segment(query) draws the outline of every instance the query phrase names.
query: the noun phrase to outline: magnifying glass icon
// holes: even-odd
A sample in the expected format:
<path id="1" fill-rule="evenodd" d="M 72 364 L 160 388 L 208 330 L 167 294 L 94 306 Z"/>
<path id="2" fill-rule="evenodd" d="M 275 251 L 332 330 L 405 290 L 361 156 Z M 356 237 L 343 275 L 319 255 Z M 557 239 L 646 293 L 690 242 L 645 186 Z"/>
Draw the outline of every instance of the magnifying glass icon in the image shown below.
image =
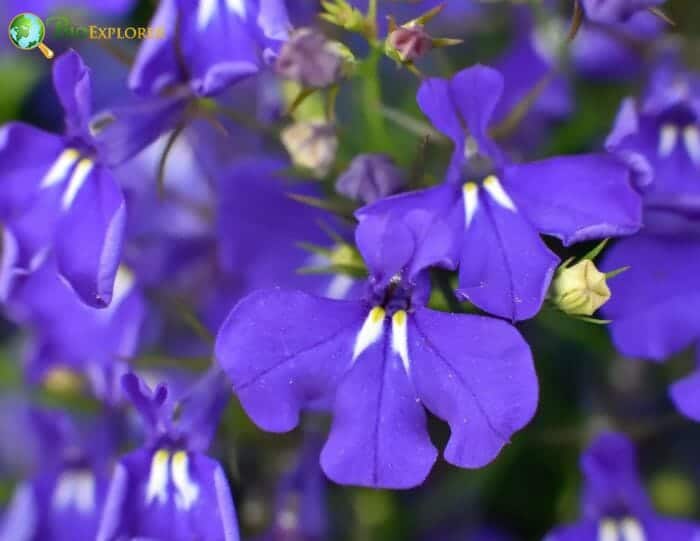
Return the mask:
<path id="1" fill-rule="evenodd" d="M 15 47 L 22 50 L 30 50 L 38 48 L 43 55 L 49 60 L 54 57 L 54 52 L 47 46 L 43 42 L 46 32 L 44 23 L 41 18 L 29 12 L 16 15 L 11 21 L 8 29 L 8 33 L 10 40 Z"/>

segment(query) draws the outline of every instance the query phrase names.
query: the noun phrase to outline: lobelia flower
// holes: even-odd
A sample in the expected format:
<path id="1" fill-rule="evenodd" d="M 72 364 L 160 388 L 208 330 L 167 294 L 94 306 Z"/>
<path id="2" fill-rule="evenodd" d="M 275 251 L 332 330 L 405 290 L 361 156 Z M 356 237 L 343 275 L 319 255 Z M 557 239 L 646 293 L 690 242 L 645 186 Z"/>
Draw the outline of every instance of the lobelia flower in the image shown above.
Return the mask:
<path id="1" fill-rule="evenodd" d="M 254 0 L 163 0 L 159 5 L 150 25 L 164 30 L 165 38 L 145 40 L 141 45 L 129 76 L 129 86 L 137 95 L 137 99 L 110 108 L 100 113 L 105 125 L 98 137 L 110 164 L 121 164 L 154 142 L 162 135 L 190 120 L 194 112 L 206 112 L 201 99 L 218 97 L 233 85 L 262 72 L 265 67 L 272 63 L 289 34 L 290 26 L 284 0 L 267 0 L 259 2 Z"/>
<path id="2" fill-rule="evenodd" d="M 4 541 L 67 541 L 77 539 L 94 539 L 108 488 L 110 463 L 116 444 L 114 414 L 96 419 L 89 423 L 78 424 L 63 413 L 33 409 L 30 414 L 32 428 L 41 442 L 42 453 L 37 471 L 31 480 L 20 483 L 16 489 L 0 527 L 0 538 Z"/>
<path id="3" fill-rule="evenodd" d="M 350 198 L 368 204 L 397 192 L 407 183 L 403 173 L 389 156 L 382 154 L 362 154 L 355 157 L 345 171 L 338 177 L 335 186 L 337 192 Z"/>
<path id="4" fill-rule="evenodd" d="M 605 24 L 583 24 L 571 46 L 571 58 L 576 71 L 587 77 L 608 80 L 627 80 L 644 75 L 648 66 L 647 60 L 642 52 L 647 44 L 652 43 L 661 36 L 667 24 L 662 19 L 646 11 L 639 11 L 624 21 Z M 561 26 L 560 38 L 565 39 L 567 23 L 558 21 Z"/>
<path id="5" fill-rule="evenodd" d="M 192 392 L 180 401 L 181 415 L 177 421 L 172 420 L 176 405 L 168 401 L 168 388 L 161 384 L 152 392 L 135 374 L 127 374 L 122 379 L 124 391 L 142 418 L 150 435 L 143 447 L 123 457 L 117 465 L 113 475 L 96 539 L 102 541 L 129 539 L 166 539 L 174 541 L 239 541 L 237 520 L 230 491 L 226 477 L 219 463 L 205 454 L 227 401 L 226 391 L 220 384 L 220 373 L 211 370 L 193 388 Z"/>
<path id="6" fill-rule="evenodd" d="M 107 306 L 111 302 L 113 285 L 119 262 L 125 224 L 125 206 L 122 193 L 110 170 L 104 166 L 89 127 L 91 90 L 89 70 L 76 52 L 70 51 L 55 60 L 53 67 L 54 86 L 65 113 L 65 133 L 61 135 L 48 133 L 28 125 L 14 122 L 0 128 L 0 177 L 5 187 L 0 200 L 0 217 L 5 227 L 3 234 L 10 248 L 3 260 L 3 289 L 7 293 L 17 273 L 34 270 L 51 250 L 55 253 L 58 270 L 85 303 L 97 307 Z"/>
<path id="7" fill-rule="evenodd" d="M 197 96 L 210 96 L 218 94 L 229 86 L 260 71 L 266 63 L 272 60 L 288 36 L 290 25 L 283 0 L 269 0 L 258 2 L 251 0 L 204 0 L 197 2 L 190 0 L 166 0 L 161 3 L 150 25 L 165 28 L 165 39 L 145 41 L 140 48 L 129 79 L 130 87 L 138 93 L 146 95 L 158 95 L 168 88 L 184 84 Z"/>
<path id="8" fill-rule="evenodd" d="M 120 393 L 115 391 L 115 380 L 124 370 L 125 361 L 133 357 L 139 346 L 146 310 L 145 301 L 132 273 L 123 267 L 117 271 L 112 302 L 107 308 L 98 309 L 84 304 L 58 275 L 54 260 L 50 258 L 18 287 L 7 306 L 10 318 L 30 331 L 33 345 L 29 358 L 25 360 L 25 368 L 31 381 L 44 382 L 59 370 L 67 370 L 87 377 L 95 394 L 106 403 L 118 401 Z"/>
<path id="9" fill-rule="evenodd" d="M 479 468 L 493 460 L 512 435 L 530 421 L 537 407 L 538 385 L 529 348 L 517 331 L 506 322 L 481 316 L 450 314 L 428 309 L 429 279 L 422 270 L 438 261 L 450 236 L 446 226 L 434 226 L 430 244 L 417 243 L 418 235 L 433 218 L 426 212 L 416 210 L 395 226 L 377 219 L 370 241 L 358 230 L 357 241 L 370 273 L 365 297 L 354 301 L 333 300 L 280 289 L 256 291 L 238 303 L 220 329 L 215 346 L 215 357 L 230 379 L 243 408 L 258 426 L 271 432 L 286 432 L 298 425 L 300 412 L 320 399 L 333 396 L 333 425 L 320 457 L 324 473 L 337 483 L 388 488 L 409 488 L 423 483 L 438 455 L 427 433 L 425 408 L 450 425 L 452 434 L 445 451 L 446 461 L 465 468 Z M 384 264 L 383 257 L 391 252 L 393 268 Z"/>
<path id="10" fill-rule="evenodd" d="M 493 314 L 517 321 L 535 316 L 541 306 L 558 260 L 541 239 L 540 234 L 556 236 L 568 245 L 585 240 L 633 233 L 640 227 L 641 213 L 640 198 L 631 186 L 629 169 L 617 157 L 607 154 L 591 154 L 552 158 L 527 164 L 512 164 L 489 136 L 488 126 L 503 91 L 503 77 L 495 70 L 482 65 L 463 70 L 451 79 L 427 79 L 418 91 L 418 105 L 437 128 L 452 139 L 456 147 L 443 184 L 430 189 L 394 196 L 377 202 L 358 211 L 360 237 L 372 238 L 373 222 L 369 218 L 399 222 L 412 210 L 421 209 L 429 216 L 417 236 L 429 243 L 440 217 L 447 222 L 451 235 L 439 260 L 442 265 L 451 268 L 459 267 L 458 296 Z M 395 266 L 396 261 L 390 262 L 400 251 L 387 255 L 387 263 Z"/>
<path id="11" fill-rule="evenodd" d="M 584 478 L 581 507 L 582 516 L 579 522 L 556 529 L 547 536 L 545 541 L 658 541 L 668 540 L 681 541 L 693 541 L 700 533 L 700 526 L 694 523 L 659 516 L 653 509 L 638 473 L 634 447 L 624 436 L 614 433 L 605 433 L 597 438 L 582 456 L 580 465 Z"/>
<path id="12" fill-rule="evenodd" d="M 696 302 L 700 295 L 699 265 L 700 245 L 700 106 L 700 81 L 697 76 L 679 71 L 673 63 L 663 62 L 654 73 L 646 97 L 639 103 L 630 98 L 623 102 L 613 130 L 608 139 L 608 146 L 635 167 L 644 203 L 645 231 L 631 238 L 621 240 L 609 250 L 604 264 L 613 265 L 622 262 L 631 267 L 623 279 L 613 285 L 613 297 L 604 310 L 605 317 L 613 320 L 611 330 L 614 343 L 623 354 L 661 361 L 700 340 L 700 321 L 695 315 Z"/>
<path id="13" fill-rule="evenodd" d="M 632 16 L 642 11 L 657 7 L 663 4 L 666 0 L 581 0 L 581 4 L 585 15 L 588 19 L 597 23 L 609 24 L 627 21 Z"/>

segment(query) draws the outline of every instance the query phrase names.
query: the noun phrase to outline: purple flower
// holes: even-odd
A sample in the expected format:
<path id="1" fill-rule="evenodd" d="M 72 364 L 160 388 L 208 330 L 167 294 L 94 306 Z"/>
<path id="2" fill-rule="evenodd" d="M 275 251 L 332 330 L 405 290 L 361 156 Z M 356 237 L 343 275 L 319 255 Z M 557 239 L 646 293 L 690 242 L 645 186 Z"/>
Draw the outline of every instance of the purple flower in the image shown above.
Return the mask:
<path id="1" fill-rule="evenodd" d="M 311 28 L 302 28 L 295 31 L 283 46 L 276 60 L 275 70 L 278 75 L 297 82 L 305 87 L 318 88 L 326 87 L 338 82 L 342 74 L 343 58 L 335 49 L 335 45 L 331 42 L 320 32 Z"/>
<path id="2" fill-rule="evenodd" d="M 571 47 L 572 60 L 577 71 L 588 77 L 610 80 L 628 79 L 642 75 L 647 66 L 646 60 L 641 51 L 647 43 L 652 42 L 662 34 L 666 23 L 658 17 L 645 11 L 639 11 L 625 21 L 607 24 L 583 24 Z M 560 20 L 561 28 L 559 38 L 563 39 L 566 23 Z"/>
<path id="3" fill-rule="evenodd" d="M 438 454 L 428 436 L 425 408 L 448 423 L 453 431 L 444 454 L 448 462 L 467 468 L 479 468 L 492 461 L 514 433 L 528 423 L 537 408 L 538 386 L 529 348 L 517 331 L 505 322 L 485 317 L 437 312 L 426 307 L 430 284 L 425 274 L 418 271 L 436 262 L 449 239 L 449 229 L 435 225 L 431 243 L 418 242 L 417 234 L 433 219 L 427 212 L 415 211 L 394 227 L 378 219 L 368 240 L 358 231 L 358 243 L 371 274 L 365 298 L 355 301 L 337 301 L 279 289 L 257 291 L 239 302 L 220 329 L 215 346 L 215 357 L 227 374 L 242 405 L 254 422 L 267 431 L 286 432 L 298 425 L 300 412 L 321 398 L 334 395 L 332 430 L 320 456 L 324 473 L 338 483 L 389 488 L 409 488 L 423 483 Z M 389 273 L 382 260 L 387 253 L 398 266 Z"/>
<path id="4" fill-rule="evenodd" d="M 65 133 L 61 135 L 51 134 L 21 123 L 11 123 L 0 128 L 0 162 L 5 188 L 0 203 L 0 216 L 7 228 L 5 236 L 11 246 L 10 257 L 3 261 L 3 289 L 8 290 L 18 269 L 33 270 L 52 249 L 55 253 L 59 271 L 86 303 L 100 308 L 111 303 L 113 283 L 119 263 L 125 220 L 125 207 L 122 193 L 110 170 L 103 166 L 90 129 L 90 72 L 76 52 L 70 51 L 56 59 L 53 67 L 54 85 L 65 114 Z"/>
<path id="5" fill-rule="evenodd" d="M 403 173 L 389 156 L 381 154 L 362 154 L 355 157 L 347 168 L 336 181 L 336 188 L 337 192 L 350 198 L 358 200 L 368 204 L 397 192 L 405 185 L 405 179 Z"/>
<path id="6" fill-rule="evenodd" d="M 211 110 L 204 110 L 199 98 L 219 96 L 233 85 L 261 72 L 273 60 L 288 37 L 290 26 L 283 0 L 266 0 L 262 2 L 251 0 L 163 0 L 150 23 L 152 27 L 164 29 L 165 35 L 162 39 L 145 40 L 141 46 L 129 76 L 129 87 L 138 95 L 133 99 L 110 108 L 100 113 L 105 126 L 97 136 L 102 153 L 109 165 L 120 165 L 154 142 L 163 134 L 183 126 L 197 116 L 211 116 Z"/>
<path id="7" fill-rule="evenodd" d="M 32 430 L 41 442 L 42 454 L 38 470 L 32 479 L 18 484 L 0 527 L 0 539 L 11 541 L 69 541 L 75 539 L 94 539 L 108 488 L 110 459 L 115 446 L 114 417 L 102 417 L 90 423 L 80 425 L 65 415 L 57 412 L 32 409 L 30 415 Z"/>
<path id="8" fill-rule="evenodd" d="M 635 14 L 641 11 L 660 6 L 666 0 L 581 0 L 583 9 L 587 18 L 598 23 L 612 23 L 623 22 L 627 20 Z"/>
<path id="9" fill-rule="evenodd" d="M 623 102 L 610 135 L 607 140 L 607 148 L 629 162 L 638 172 L 638 182 L 643 190 L 645 213 L 645 225 L 656 230 L 655 217 L 661 213 L 672 212 L 691 218 L 700 217 L 700 77 L 682 70 L 673 58 L 664 58 L 654 71 L 645 96 L 638 101 L 630 97 Z M 659 227 L 663 228 L 665 224 L 659 223 Z"/>
<path id="10" fill-rule="evenodd" d="M 182 414 L 177 422 L 172 421 L 175 404 L 168 400 L 168 388 L 161 384 L 152 392 L 135 374 L 128 374 L 122 379 L 124 390 L 141 416 L 150 434 L 145 445 L 122 458 L 114 471 L 97 536 L 98 541 L 139 538 L 187 541 L 198 539 L 205 541 L 239 541 L 236 516 L 226 476 L 218 462 L 205 454 L 226 401 L 218 371 L 210 371 L 180 403 Z"/>
<path id="11" fill-rule="evenodd" d="M 625 354 L 661 361 L 700 340 L 700 322 L 695 314 L 696 299 L 700 298 L 698 257 L 700 253 L 700 92 L 700 79 L 680 70 L 672 63 L 665 62 L 654 72 L 648 92 L 640 102 L 630 99 L 624 100 L 608 142 L 609 148 L 635 167 L 644 205 L 644 232 L 634 237 L 622 240 L 610 249 L 605 262 L 606 266 L 631 265 L 624 278 L 612 284 L 612 299 L 604 310 L 605 317 L 612 319 L 611 331 L 616 347 Z"/>
<path id="12" fill-rule="evenodd" d="M 54 260 L 50 259 L 19 285 L 8 306 L 10 317 L 32 333 L 33 347 L 25 366 L 31 381 L 42 381 L 56 369 L 67 369 L 86 376 L 91 383 L 94 394 L 106 402 L 116 402 L 121 395 L 115 388 L 115 380 L 123 372 L 125 360 L 132 358 L 138 349 L 146 311 L 144 299 L 132 273 L 121 267 L 117 274 L 112 302 L 107 308 L 98 309 L 84 304 L 58 275 Z"/>
<path id="13" fill-rule="evenodd" d="M 603 310 L 604 317 L 612 320 L 611 327 L 612 338 L 619 351 L 628 356 L 645 358 L 657 361 L 663 361 L 700 340 L 700 320 L 697 315 L 697 303 L 700 299 L 700 235 L 657 235 L 644 233 L 625 240 L 613 246 L 606 255 L 605 262 L 606 268 L 618 268 L 623 265 L 631 267 L 621 279 L 611 283 L 612 297 Z"/>
<path id="14" fill-rule="evenodd" d="M 166 0 L 161 3 L 150 25 L 165 28 L 165 38 L 145 41 L 142 45 L 130 75 L 129 85 L 138 93 L 152 96 L 159 95 L 166 89 L 185 83 L 196 96 L 211 96 L 221 92 L 231 85 L 258 72 L 272 59 L 288 36 L 289 22 L 283 0 L 268 0 L 260 2 L 249 0 L 204 0 L 197 2 L 193 0 Z"/>
<path id="15" fill-rule="evenodd" d="M 655 513 L 647 496 L 637 470 L 635 451 L 631 443 L 621 434 L 607 433 L 600 436 L 581 457 L 581 468 L 584 478 L 581 508 L 582 516 L 579 522 L 556 529 L 546 537 L 546 541 L 599 541 L 616 540 L 635 541 L 639 540 L 658 541 L 669 539 L 676 541 L 692 541 L 700 534 L 700 526 L 689 522 L 663 517 Z"/>
<path id="16" fill-rule="evenodd" d="M 488 126 L 503 91 L 503 77 L 496 71 L 482 65 L 463 70 L 449 80 L 428 78 L 417 93 L 419 106 L 437 128 L 453 140 L 455 148 L 444 184 L 430 189 L 391 197 L 359 210 L 359 236 L 371 239 L 374 220 L 397 222 L 413 210 L 420 210 L 427 216 L 417 237 L 431 243 L 435 228 L 443 225 L 439 217 L 448 223 L 450 235 L 438 259 L 445 267 L 459 267 L 458 295 L 490 313 L 515 320 L 526 319 L 535 315 L 541 306 L 558 259 L 545 245 L 539 234 L 555 235 L 567 245 L 585 240 L 633 233 L 639 228 L 641 215 L 640 198 L 631 186 L 629 169 L 611 154 L 593 154 L 553 158 L 522 165 L 512 164 L 488 134 Z M 396 250 L 383 259 L 386 266 L 400 268 Z"/>

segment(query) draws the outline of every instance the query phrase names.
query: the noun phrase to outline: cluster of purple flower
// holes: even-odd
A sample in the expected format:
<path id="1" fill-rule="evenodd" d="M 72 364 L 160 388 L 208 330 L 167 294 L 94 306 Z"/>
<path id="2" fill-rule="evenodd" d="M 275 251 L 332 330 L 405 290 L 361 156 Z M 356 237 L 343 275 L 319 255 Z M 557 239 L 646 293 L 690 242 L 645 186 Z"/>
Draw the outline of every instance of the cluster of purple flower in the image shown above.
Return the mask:
<path id="1" fill-rule="evenodd" d="M 274 526 L 265 539 L 319 540 L 327 528 L 322 502 L 325 476 L 339 484 L 394 489 L 421 486 L 439 455 L 428 433 L 428 413 L 450 425 L 444 460 L 461 468 L 484 468 L 531 421 L 538 407 L 538 381 L 530 347 L 514 324 L 535 317 L 546 304 L 575 317 L 590 317 L 600 306 L 621 353 L 661 361 L 700 340 L 700 144 L 700 78 L 684 70 L 674 47 L 662 44 L 650 51 L 653 68 L 645 95 L 624 100 L 605 145 L 598 152 L 527 160 L 537 139 L 574 107 L 568 80 L 558 69 L 564 55 L 582 75 L 635 77 L 650 65 L 629 42 L 663 34 L 661 0 L 573 0 L 582 27 L 569 48 L 554 10 L 543 27 L 527 7 L 494 7 L 511 13 L 518 26 L 511 47 L 489 67 L 475 64 L 445 78 L 420 76 L 416 100 L 428 123 L 398 112 L 399 121 L 452 148 L 440 182 L 416 183 L 386 155 L 364 151 L 339 168 L 343 139 L 335 119 L 336 95 L 350 79 L 377 77 L 364 68 L 384 55 L 416 74 L 422 57 L 459 41 L 431 36 L 426 27 L 481 16 L 486 7 L 462 0 L 418 3 L 416 18 L 380 28 L 377 2 L 325 1 L 311 11 L 369 42 L 370 60 L 358 60 L 348 47 L 307 26 L 310 2 L 275 0 L 160 0 L 151 24 L 165 29 L 165 38 L 143 41 L 129 70 L 127 90 L 93 115 L 91 70 L 78 52 L 68 50 L 53 61 L 53 87 L 64 112 L 65 131 L 54 134 L 17 121 L 0 127 L 1 293 L 5 315 L 25 331 L 24 370 L 31 385 L 65 388 L 81 377 L 102 413 L 84 418 L 41 408 L 16 397 L 6 405 L 23 416 L 17 438 L 37 442 L 33 476 L 18 486 L 0 525 L 0 540 L 142 539 L 237 541 L 240 535 L 227 475 L 219 462 L 207 454 L 232 391 L 254 424 L 269 432 L 290 432 L 308 412 L 328 412 L 333 420 L 325 443 L 317 430 L 308 437 L 296 469 L 281 481 Z M 620 434 L 605 433 L 583 454 L 582 522 L 552 531 L 548 541 L 623 541 L 700 539 L 700 526 L 655 515 L 636 470 L 633 445 Z M 603 257 L 609 270 L 631 266 L 610 288 L 590 258 L 562 263 L 552 247 L 623 236 Z M 674 385 L 670 394 L 681 412 L 700 422 L 700 372 Z M 214 360 L 198 377 L 141 361 L 160 359 Z M 130 2 L 82 2 L 118 12 Z M 290 510 L 289 493 L 303 494 L 301 504 Z M 284 179 L 302 174 L 328 183 Z M 391 3 L 397 17 L 412 9 Z"/>

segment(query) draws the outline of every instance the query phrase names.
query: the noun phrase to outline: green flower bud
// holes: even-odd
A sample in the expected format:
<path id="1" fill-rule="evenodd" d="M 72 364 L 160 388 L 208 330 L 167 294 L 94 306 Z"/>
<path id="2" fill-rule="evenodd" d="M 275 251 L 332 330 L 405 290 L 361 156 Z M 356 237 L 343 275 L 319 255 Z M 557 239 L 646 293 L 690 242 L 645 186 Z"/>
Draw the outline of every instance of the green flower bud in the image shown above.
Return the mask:
<path id="1" fill-rule="evenodd" d="M 319 121 L 310 122 L 296 122 L 283 129 L 281 135 L 282 142 L 295 165 L 311 171 L 318 177 L 323 177 L 328 174 L 335 160 L 338 146 L 338 140 L 333 125 Z"/>
<path id="2" fill-rule="evenodd" d="M 330 23 L 341 27 L 351 32 L 366 33 L 368 29 L 368 22 L 365 16 L 361 11 L 347 3 L 345 0 L 322 0 L 323 12 L 318 16 Z"/>
<path id="3" fill-rule="evenodd" d="M 567 314 L 581 316 L 590 316 L 610 299 L 611 293 L 606 281 L 606 275 L 598 270 L 591 259 L 583 259 L 572 266 L 562 265 L 558 270 L 553 281 L 550 292 L 550 299 L 554 305 Z"/>

